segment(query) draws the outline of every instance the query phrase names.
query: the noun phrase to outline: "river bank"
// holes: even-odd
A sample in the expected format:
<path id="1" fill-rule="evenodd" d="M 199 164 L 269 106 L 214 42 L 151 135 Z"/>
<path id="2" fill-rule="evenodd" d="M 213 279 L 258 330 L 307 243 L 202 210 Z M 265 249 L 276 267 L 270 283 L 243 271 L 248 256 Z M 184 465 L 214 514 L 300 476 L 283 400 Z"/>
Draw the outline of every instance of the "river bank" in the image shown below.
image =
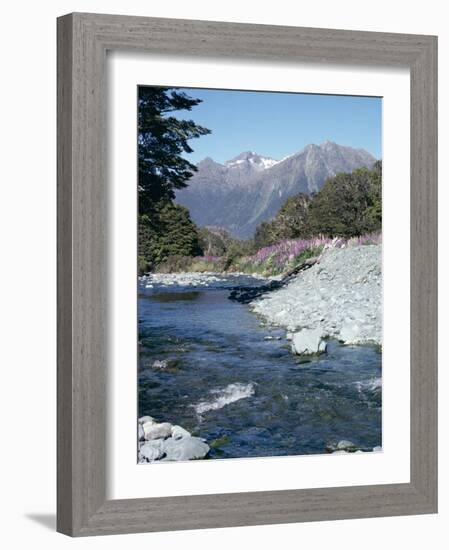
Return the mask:
<path id="1" fill-rule="evenodd" d="M 382 345 L 382 280 L 381 271 L 382 249 L 381 245 L 364 245 L 344 248 L 329 248 L 323 252 L 318 261 L 307 270 L 301 273 L 284 287 L 264 295 L 250 304 L 251 309 L 272 325 L 285 328 L 292 339 L 294 333 L 304 331 L 315 331 L 321 339 L 334 338 L 347 344 L 371 344 Z"/>
<path id="2" fill-rule="evenodd" d="M 177 255 L 169 257 L 154 268 L 152 275 L 163 275 L 203 273 L 208 274 L 246 275 L 267 278 L 284 276 L 290 271 L 308 259 L 319 256 L 323 251 L 329 248 L 347 248 L 371 244 L 375 245 L 381 244 L 382 238 L 381 233 L 372 233 L 346 239 L 338 237 L 332 238 L 321 236 L 305 239 L 285 239 L 274 244 L 255 249 L 253 245 L 243 242 L 236 246 L 236 249 L 221 256 L 208 255 L 191 257 Z M 244 254 L 243 250 L 248 248 L 253 249 L 251 254 Z"/>
<path id="3" fill-rule="evenodd" d="M 139 279 L 139 417 L 150 415 L 160 423 L 181 426 L 194 438 L 198 438 L 210 448 L 204 459 L 316 454 L 343 451 L 341 441 L 351 442 L 350 451 L 378 449 L 381 444 L 381 355 L 378 345 L 346 346 L 333 339 L 327 340 L 327 352 L 320 356 L 303 357 L 292 354 L 285 325 L 268 322 L 245 304 L 229 300 L 229 295 L 236 287 L 257 288 L 267 284 L 267 279 L 233 273 L 178 273 L 174 274 L 153 274 Z M 139 447 L 146 445 L 142 462 L 146 462 L 153 451 L 150 447 L 160 447 L 157 460 L 168 459 L 162 447 L 179 445 L 167 431 L 158 444 L 141 439 Z M 283 288 L 267 293 L 261 303 L 289 289 L 315 267 L 295 278 Z"/>

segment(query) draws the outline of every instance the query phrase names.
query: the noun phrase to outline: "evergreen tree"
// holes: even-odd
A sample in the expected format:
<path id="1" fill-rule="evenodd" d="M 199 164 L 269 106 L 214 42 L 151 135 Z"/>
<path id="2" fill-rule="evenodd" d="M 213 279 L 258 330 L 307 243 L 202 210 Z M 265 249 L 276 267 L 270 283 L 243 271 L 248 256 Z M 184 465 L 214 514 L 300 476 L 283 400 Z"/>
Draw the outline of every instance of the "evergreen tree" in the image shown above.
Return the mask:
<path id="1" fill-rule="evenodd" d="M 188 209 L 183 206 L 175 204 L 171 201 L 161 201 L 151 210 L 151 215 L 143 214 L 139 219 L 138 251 L 139 259 L 139 272 L 143 272 L 151 270 L 171 256 L 191 256 L 200 255 L 202 251 L 199 244 L 199 237 L 196 225 L 192 222 Z"/>
<path id="2" fill-rule="evenodd" d="M 138 110 L 138 158 L 139 180 L 139 209 L 142 214 L 146 213 L 147 209 L 160 200 L 172 200 L 175 196 L 175 190 L 186 187 L 186 182 L 198 168 L 184 158 L 181 154 L 193 152 L 187 140 L 211 133 L 210 131 L 191 120 L 181 120 L 170 114 L 177 111 L 185 110 L 189 111 L 202 100 L 192 98 L 183 92 L 175 89 L 156 87 L 139 87 Z"/>
<path id="3" fill-rule="evenodd" d="M 189 111 L 202 101 L 175 89 L 162 87 L 139 87 L 138 98 L 138 184 L 139 206 L 139 273 L 152 269 L 171 255 L 193 256 L 201 253 L 197 228 L 191 219 L 187 209 L 173 203 L 176 190 L 186 187 L 188 180 L 198 168 L 184 158 L 183 154 L 192 152 L 188 140 L 210 133 L 210 131 L 191 120 L 182 120 L 173 115 L 178 111 L 185 110 Z"/>

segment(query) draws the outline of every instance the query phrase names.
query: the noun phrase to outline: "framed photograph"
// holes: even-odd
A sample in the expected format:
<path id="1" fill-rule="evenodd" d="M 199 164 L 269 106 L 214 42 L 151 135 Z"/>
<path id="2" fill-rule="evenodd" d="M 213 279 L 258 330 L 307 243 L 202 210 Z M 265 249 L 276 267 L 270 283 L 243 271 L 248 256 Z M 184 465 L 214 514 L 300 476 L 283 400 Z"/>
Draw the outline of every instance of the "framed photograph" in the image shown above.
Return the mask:
<path id="1" fill-rule="evenodd" d="M 437 512 L 437 38 L 427 36 L 74 13 L 58 20 L 58 531 L 73 536 L 205 528 L 430 513 Z"/>

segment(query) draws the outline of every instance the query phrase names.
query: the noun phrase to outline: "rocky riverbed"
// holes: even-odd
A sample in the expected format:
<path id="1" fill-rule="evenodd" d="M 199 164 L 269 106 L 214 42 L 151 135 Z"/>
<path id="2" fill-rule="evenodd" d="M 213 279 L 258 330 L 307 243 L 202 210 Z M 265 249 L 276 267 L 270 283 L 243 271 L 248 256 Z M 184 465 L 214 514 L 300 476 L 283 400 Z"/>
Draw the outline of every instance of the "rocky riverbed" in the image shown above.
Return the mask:
<path id="1" fill-rule="evenodd" d="M 239 285 L 239 280 L 247 278 L 246 274 L 239 272 L 220 273 L 212 272 L 180 272 L 178 273 L 152 273 L 139 277 L 139 281 L 143 288 L 147 289 L 160 288 L 166 288 L 167 290 L 171 288 L 202 288 L 213 287 L 232 288 L 233 285 Z M 254 283 L 259 280 L 261 284 L 266 280 L 262 277 L 255 274 L 252 278 Z"/>
<path id="2" fill-rule="evenodd" d="M 251 302 L 250 308 L 272 325 L 286 328 L 288 332 L 287 336 L 292 342 L 292 350 L 297 353 L 317 353 L 325 351 L 325 338 L 334 338 L 346 344 L 382 344 L 382 282 L 381 267 L 382 249 L 381 245 L 363 245 L 346 248 L 330 248 L 324 251 L 318 262 L 299 275 L 285 286 Z"/>

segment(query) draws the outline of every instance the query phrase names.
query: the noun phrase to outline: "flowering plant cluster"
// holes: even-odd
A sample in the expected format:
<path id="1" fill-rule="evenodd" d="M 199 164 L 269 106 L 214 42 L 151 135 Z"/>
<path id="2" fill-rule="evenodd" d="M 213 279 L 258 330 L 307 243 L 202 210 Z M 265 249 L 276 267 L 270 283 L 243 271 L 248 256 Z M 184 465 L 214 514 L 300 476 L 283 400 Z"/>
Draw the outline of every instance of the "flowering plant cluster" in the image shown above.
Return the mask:
<path id="1" fill-rule="evenodd" d="M 349 239 L 339 238 L 332 238 L 321 236 L 309 239 L 290 239 L 281 241 L 273 245 L 261 248 L 253 255 L 240 258 L 237 263 L 237 268 L 243 271 L 256 272 L 263 272 L 270 275 L 279 274 L 309 257 L 316 256 L 320 254 L 324 248 L 354 246 L 374 244 L 380 244 L 382 239 L 381 233 L 375 233 Z"/>

